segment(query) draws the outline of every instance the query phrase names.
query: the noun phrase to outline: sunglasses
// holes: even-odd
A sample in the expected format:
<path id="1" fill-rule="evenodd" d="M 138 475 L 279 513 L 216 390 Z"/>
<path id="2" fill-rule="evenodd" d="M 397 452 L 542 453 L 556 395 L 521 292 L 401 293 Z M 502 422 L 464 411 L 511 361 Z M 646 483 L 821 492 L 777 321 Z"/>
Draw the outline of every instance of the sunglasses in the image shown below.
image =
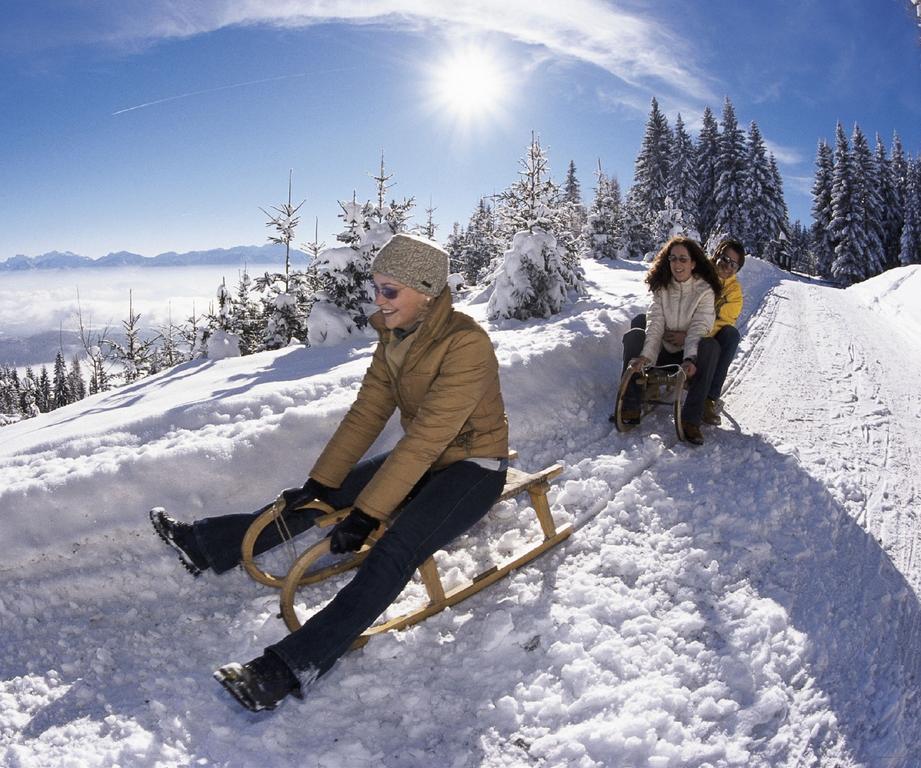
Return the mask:
<path id="1" fill-rule="evenodd" d="M 382 295 L 385 299 L 390 300 L 396 299 L 400 292 L 400 289 L 389 285 L 379 286 L 375 283 L 374 286 L 374 291 L 375 297 Z"/>
<path id="2" fill-rule="evenodd" d="M 726 255 L 722 255 L 717 259 L 717 263 L 726 266 L 731 266 L 732 270 L 737 272 L 740 267 L 739 262 Z"/>

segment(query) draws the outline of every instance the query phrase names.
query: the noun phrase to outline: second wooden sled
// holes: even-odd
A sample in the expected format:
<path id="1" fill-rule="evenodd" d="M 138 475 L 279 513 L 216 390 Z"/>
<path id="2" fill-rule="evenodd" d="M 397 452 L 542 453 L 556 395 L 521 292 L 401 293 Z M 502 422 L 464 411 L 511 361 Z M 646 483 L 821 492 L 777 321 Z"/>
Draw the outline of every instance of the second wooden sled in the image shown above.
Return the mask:
<path id="1" fill-rule="evenodd" d="M 672 405 L 674 422 L 677 436 L 680 441 L 685 441 L 681 418 L 682 396 L 687 379 L 684 369 L 679 365 L 648 366 L 639 373 L 628 367 L 624 372 L 619 385 L 615 403 L 614 412 L 610 418 L 615 424 L 618 432 L 626 432 L 636 426 L 624 422 L 622 414 L 623 401 L 631 379 L 636 376 L 641 393 L 641 414 L 646 415 L 657 405 Z"/>
<path id="2" fill-rule="evenodd" d="M 509 467 L 505 487 L 498 501 L 506 500 L 527 492 L 543 533 L 543 540 L 535 546 L 502 563 L 494 565 L 475 576 L 468 582 L 446 592 L 433 557 L 427 559 L 417 568 L 429 598 L 427 606 L 369 628 L 353 644 L 353 649 L 362 646 L 374 635 L 391 630 L 401 629 L 415 624 L 473 595 L 554 547 L 571 535 L 573 529 L 570 524 L 557 527 L 553 520 L 546 495 L 551 481 L 563 471 L 562 465 L 555 464 L 537 473 L 528 473 Z M 301 555 L 294 563 L 283 582 L 280 601 L 282 615 L 289 630 L 293 632 L 302 626 L 293 607 L 298 588 L 304 584 L 304 577 L 316 561 L 329 553 L 329 538 L 324 538 Z M 342 570 L 357 564 L 350 561 Z M 360 555 L 366 554 L 367 548 Z"/>

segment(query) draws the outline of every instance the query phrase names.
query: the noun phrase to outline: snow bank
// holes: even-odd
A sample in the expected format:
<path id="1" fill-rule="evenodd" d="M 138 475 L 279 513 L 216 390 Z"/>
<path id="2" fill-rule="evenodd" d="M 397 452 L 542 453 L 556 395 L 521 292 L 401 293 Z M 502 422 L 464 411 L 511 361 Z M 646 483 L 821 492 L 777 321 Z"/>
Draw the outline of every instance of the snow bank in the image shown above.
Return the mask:
<path id="1" fill-rule="evenodd" d="M 567 469 L 549 493 L 553 514 L 577 528 L 564 544 L 497 585 L 405 632 L 380 637 L 345 658 L 300 701 L 290 700 L 272 715 L 246 714 L 209 679 L 212 668 L 231 660 L 246 661 L 283 632 L 276 595 L 238 573 L 192 579 L 148 529 L 146 509 L 160 503 L 184 519 L 258 507 L 281 488 L 300 480 L 353 398 L 373 347 L 365 340 L 326 349 L 285 349 L 247 357 L 194 363 L 5 429 L 0 454 L 0 517 L 6 556 L 0 572 L 0 764 L 14 766 L 312 765 L 325 766 L 580 766 L 910 766 L 920 751 L 918 596 L 844 498 L 851 488 L 793 440 L 810 441 L 820 454 L 827 429 L 771 420 L 777 408 L 748 408 L 748 401 L 772 402 L 777 380 L 743 373 L 780 356 L 771 334 L 798 323 L 801 307 L 778 270 L 750 258 L 740 276 L 746 291 L 743 346 L 728 399 L 729 419 L 699 450 L 677 443 L 666 413 L 653 412 L 636 431 L 620 436 L 607 421 L 621 364 L 620 336 L 647 301 L 641 265 L 586 263 L 588 295 L 561 315 L 529 323 L 508 320 L 488 326 L 497 349 L 513 438 L 525 468 L 562 460 Z M 502 503 L 481 525 L 437 558 L 449 585 L 541 535 L 524 500 Z M 301 590 L 298 610 L 311 612 L 334 594 L 335 582 Z M 424 600 L 424 589 L 414 581 L 390 613 Z M 894 468 L 889 491 L 913 487 L 909 469 Z M 849 462 L 866 461 L 866 445 L 847 443 Z M 896 374 L 889 368 L 874 373 L 879 388 L 891 387 Z M 825 395 L 829 382 L 799 377 Z M 379 442 L 383 447 L 397 435 L 393 423 Z M 486 306 L 468 308 L 483 323 Z"/>

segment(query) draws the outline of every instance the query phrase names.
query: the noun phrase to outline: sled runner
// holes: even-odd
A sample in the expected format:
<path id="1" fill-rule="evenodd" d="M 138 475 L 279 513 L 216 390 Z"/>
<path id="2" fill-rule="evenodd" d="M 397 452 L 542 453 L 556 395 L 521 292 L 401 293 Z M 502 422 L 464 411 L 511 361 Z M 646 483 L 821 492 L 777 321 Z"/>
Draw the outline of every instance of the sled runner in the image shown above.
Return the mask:
<path id="1" fill-rule="evenodd" d="M 419 609 L 369 628 L 355 643 L 353 647 L 364 645 L 371 636 L 394 629 L 401 629 L 417 623 L 471 596 L 565 540 L 572 532 L 572 525 L 555 526 L 546 496 L 551 481 L 563 471 L 562 465 L 555 464 L 537 473 L 529 473 L 513 468 L 507 470 L 506 484 L 498 501 L 511 499 L 527 491 L 544 539 L 529 549 L 484 570 L 465 583 L 446 591 L 441 580 L 434 558 L 430 557 L 419 566 L 418 572 L 428 595 L 428 604 Z M 253 545 L 263 529 L 281 519 L 279 514 L 282 503 L 276 502 L 253 522 L 243 542 L 243 566 L 260 583 L 281 588 L 281 614 L 290 631 L 294 631 L 302 626 L 293 607 L 299 588 L 356 567 L 383 533 L 381 528 L 371 534 L 367 542 L 359 552 L 321 568 L 314 567 L 330 553 L 328 538 L 324 537 L 300 555 L 285 575 L 271 574 L 253 562 Z M 349 508 L 332 510 L 321 502 L 311 502 L 310 506 L 324 511 L 314 524 L 320 528 L 332 526 L 348 514 Z"/>
<path id="2" fill-rule="evenodd" d="M 625 432 L 637 425 L 625 423 L 622 414 L 623 402 L 631 378 L 636 377 L 641 393 L 641 415 L 646 415 L 657 405 L 669 405 L 673 407 L 673 414 L 676 433 L 679 440 L 685 440 L 681 419 L 682 395 L 687 379 L 684 369 L 679 365 L 668 365 L 664 366 L 651 366 L 638 373 L 629 368 L 623 374 L 617 393 L 614 412 L 608 419 L 615 423 L 618 432 Z"/>

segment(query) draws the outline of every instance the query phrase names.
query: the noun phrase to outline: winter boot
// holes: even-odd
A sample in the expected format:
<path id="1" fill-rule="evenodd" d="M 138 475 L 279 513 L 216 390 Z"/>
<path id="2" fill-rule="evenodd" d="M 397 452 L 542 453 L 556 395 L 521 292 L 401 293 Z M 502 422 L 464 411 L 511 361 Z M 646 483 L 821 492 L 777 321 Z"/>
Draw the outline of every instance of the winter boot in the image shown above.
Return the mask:
<path id="1" fill-rule="evenodd" d="M 273 653 L 268 652 L 244 664 L 232 663 L 223 666 L 214 672 L 214 677 L 244 707 L 255 712 L 265 709 L 272 710 L 290 693 L 302 698 L 299 681 L 283 661 Z"/>
<path id="2" fill-rule="evenodd" d="M 178 553 L 180 560 L 187 570 L 195 576 L 199 576 L 202 572 L 210 567 L 195 538 L 192 525 L 175 520 L 161 507 L 155 507 L 149 511 L 150 520 L 158 536 Z"/>
<path id="3" fill-rule="evenodd" d="M 722 406 L 722 402 L 719 400 L 715 400 L 710 398 L 706 398 L 704 406 L 703 417 L 703 422 L 712 425 L 717 425 L 721 424 L 721 418 L 720 413 Z"/>
<path id="4" fill-rule="evenodd" d="M 704 441 L 700 426 L 682 420 L 682 429 L 686 442 L 695 445 L 702 445 Z"/>

